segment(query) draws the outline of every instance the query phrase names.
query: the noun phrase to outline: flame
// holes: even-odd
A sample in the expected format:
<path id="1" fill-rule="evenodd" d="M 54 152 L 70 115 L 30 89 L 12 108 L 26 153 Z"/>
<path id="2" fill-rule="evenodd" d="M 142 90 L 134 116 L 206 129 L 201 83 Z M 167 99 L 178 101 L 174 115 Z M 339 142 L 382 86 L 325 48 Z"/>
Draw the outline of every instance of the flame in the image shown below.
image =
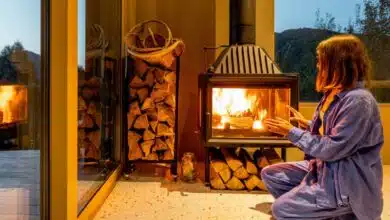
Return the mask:
<path id="1" fill-rule="evenodd" d="M 258 109 L 258 96 L 249 94 L 247 89 L 235 88 L 213 88 L 213 94 L 212 99 L 213 107 L 213 115 L 218 115 L 222 117 L 219 123 L 216 127 L 218 129 L 224 129 L 226 124 L 230 122 L 231 117 L 241 117 L 250 116 L 254 118 L 252 129 L 263 129 L 263 125 L 262 122 L 265 117 L 267 113 L 266 109 L 262 109 L 258 110 L 257 114 L 254 112 L 257 107 Z"/>
<path id="2" fill-rule="evenodd" d="M 263 123 L 262 123 L 264 119 L 267 114 L 267 113 L 266 109 L 264 109 L 258 112 L 258 116 L 257 120 L 254 121 L 253 126 L 252 128 L 255 129 L 264 129 Z"/>

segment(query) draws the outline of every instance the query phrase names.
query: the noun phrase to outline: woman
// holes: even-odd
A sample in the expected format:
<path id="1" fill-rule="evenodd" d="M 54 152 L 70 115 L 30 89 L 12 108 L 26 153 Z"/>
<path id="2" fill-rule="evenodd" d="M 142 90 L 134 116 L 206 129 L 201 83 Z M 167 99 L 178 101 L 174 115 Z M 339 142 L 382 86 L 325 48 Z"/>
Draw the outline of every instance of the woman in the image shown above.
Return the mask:
<path id="1" fill-rule="evenodd" d="M 271 132 L 286 135 L 292 143 L 305 152 L 305 161 L 272 165 L 263 169 L 261 175 L 269 191 L 276 199 L 272 207 L 273 214 L 276 219 L 327 219 L 331 218 L 373 220 L 380 219 L 383 205 L 382 192 L 382 165 L 380 155 L 380 151 L 383 144 L 383 131 L 378 108 L 375 98 L 363 86 L 363 81 L 368 82 L 368 75 L 370 71 L 370 64 L 365 47 L 357 37 L 350 35 L 342 35 L 332 37 L 320 43 L 317 48 L 317 71 L 316 90 L 325 94 L 317 108 L 312 121 L 305 120 L 301 114 L 292 109 L 296 121 L 306 129 L 295 127 L 283 119 L 270 119 L 265 122 Z"/>

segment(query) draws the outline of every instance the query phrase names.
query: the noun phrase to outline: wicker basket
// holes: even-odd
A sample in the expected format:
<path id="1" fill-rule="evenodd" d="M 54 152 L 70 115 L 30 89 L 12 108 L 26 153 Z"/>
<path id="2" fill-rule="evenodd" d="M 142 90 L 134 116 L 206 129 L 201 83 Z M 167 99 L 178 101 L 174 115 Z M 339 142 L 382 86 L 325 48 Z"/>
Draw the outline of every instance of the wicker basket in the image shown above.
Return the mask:
<path id="1" fill-rule="evenodd" d="M 148 20 L 135 25 L 126 36 L 126 42 L 128 53 L 134 57 L 140 59 L 144 60 L 149 63 L 154 64 L 160 64 L 166 67 L 170 67 L 173 62 L 175 56 L 180 56 L 184 50 L 184 44 L 182 40 L 172 38 L 172 33 L 168 25 L 162 21 L 158 20 Z M 167 37 L 162 35 L 153 33 L 151 26 L 153 25 L 162 25 L 165 29 L 167 33 Z"/>

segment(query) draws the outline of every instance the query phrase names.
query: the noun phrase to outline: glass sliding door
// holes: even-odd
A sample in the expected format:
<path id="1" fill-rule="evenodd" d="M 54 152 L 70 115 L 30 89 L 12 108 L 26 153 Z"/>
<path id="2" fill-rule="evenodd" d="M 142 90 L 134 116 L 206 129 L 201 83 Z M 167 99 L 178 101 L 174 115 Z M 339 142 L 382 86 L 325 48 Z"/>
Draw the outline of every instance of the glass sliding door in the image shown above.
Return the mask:
<path id="1" fill-rule="evenodd" d="M 2 32 L 0 36 L 0 219 L 46 219 L 47 215 L 48 198 L 47 187 L 48 180 L 47 176 L 48 148 L 48 79 L 47 54 L 48 50 L 47 37 L 48 18 L 47 1 L 43 0 L 17 0 L 13 1 L 1 1 L 2 11 L 0 15 L 0 28 Z"/>
<path id="2" fill-rule="evenodd" d="M 121 45 L 121 0 L 78 0 L 78 116 L 78 143 L 76 147 L 78 154 L 78 211 L 80 213 L 107 179 L 113 170 L 117 167 L 119 158 L 115 156 L 119 150 L 119 144 L 115 137 L 118 132 L 117 126 L 118 95 L 120 91 L 119 76 Z"/>

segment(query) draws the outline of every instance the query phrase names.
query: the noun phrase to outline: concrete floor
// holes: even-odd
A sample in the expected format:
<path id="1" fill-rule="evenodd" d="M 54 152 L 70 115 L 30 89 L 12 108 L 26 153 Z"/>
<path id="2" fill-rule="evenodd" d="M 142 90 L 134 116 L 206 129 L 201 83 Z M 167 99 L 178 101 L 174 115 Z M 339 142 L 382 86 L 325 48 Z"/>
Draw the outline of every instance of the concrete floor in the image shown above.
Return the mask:
<path id="1" fill-rule="evenodd" d="M 120 180 L 117 184 L 113 191 L 109 196 L 95 218 L 95 220 L 108 220 L 112 219 L 119 220 L 125 219 L 140 220 L 201 220 L 206 219 L 219 220 L 241 220 L 254 219 L 259 220 L 266 219 L 270 219 L 270 209 L 273 199 L 269 194 L 263 193 L 255 193 L 220 191 L 209 190 L 200 182 L 192 184 L 179 183 L 165 183 L 156 178 L 146 178 L 144 177 L 129 181 Z M 385 166 L 384 173 L 384 185 L 383 189 L 385 201 L 382 218 L 384 220 L 390 220 L 390 166 Z"/>

